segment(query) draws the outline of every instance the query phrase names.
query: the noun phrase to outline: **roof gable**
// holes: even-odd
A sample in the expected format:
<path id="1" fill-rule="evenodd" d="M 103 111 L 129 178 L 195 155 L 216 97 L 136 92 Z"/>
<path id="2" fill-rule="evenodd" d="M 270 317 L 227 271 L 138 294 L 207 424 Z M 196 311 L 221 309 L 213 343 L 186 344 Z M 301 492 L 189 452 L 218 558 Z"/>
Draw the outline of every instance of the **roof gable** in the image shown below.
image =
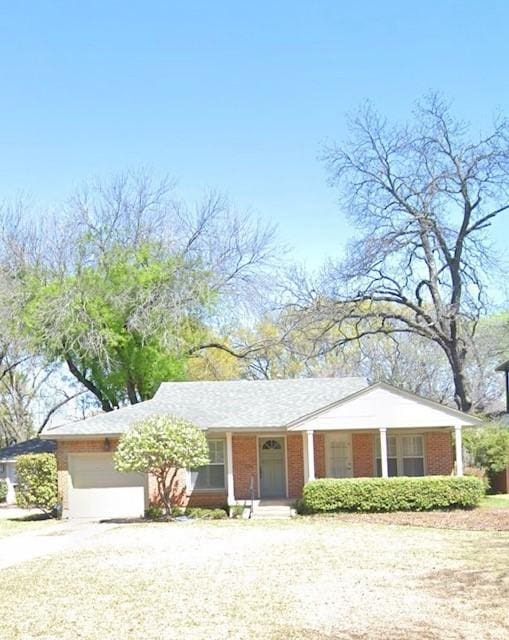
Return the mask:
<path id="1" fill-rule="evenodd" d="M 298 420 L 288 429 L 297 431 L 317 429 L 323 430 L 346 429 L 371 429 L 383 427 L 392 428 L 414 428 L 464 426 L 474 426 L 480 424 L 481 420 L 473 416 L 416 395 L 385 383 L 376 383 L 351 395 L 322 410 Z"/>

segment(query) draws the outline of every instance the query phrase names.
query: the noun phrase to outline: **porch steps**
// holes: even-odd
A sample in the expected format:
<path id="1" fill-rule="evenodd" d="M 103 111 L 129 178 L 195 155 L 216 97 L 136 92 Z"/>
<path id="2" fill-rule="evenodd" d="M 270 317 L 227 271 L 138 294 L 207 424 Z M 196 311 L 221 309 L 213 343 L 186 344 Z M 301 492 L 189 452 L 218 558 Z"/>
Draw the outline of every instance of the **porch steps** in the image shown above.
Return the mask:
<path id="1" fill-rule="evenodd" d="M 256 501 L 253 505 L 253 511 L 251 519 L 260 520 L 269 520 L 288 519 L 295 516 L 295 510 L 292 506 L 292 503 L 284 501 Z"/>

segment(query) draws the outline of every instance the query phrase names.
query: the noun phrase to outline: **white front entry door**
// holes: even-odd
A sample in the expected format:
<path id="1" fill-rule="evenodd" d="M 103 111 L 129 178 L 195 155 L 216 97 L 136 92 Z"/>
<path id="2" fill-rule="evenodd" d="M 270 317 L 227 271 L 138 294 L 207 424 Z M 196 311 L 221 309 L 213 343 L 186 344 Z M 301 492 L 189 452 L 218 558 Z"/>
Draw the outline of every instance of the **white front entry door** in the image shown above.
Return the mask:
<path id="1" fill-rule="evenodd" d="M 352 477 L 353 473 L 351 433 L 328 433 L 325 438 L 326 458 L 326 473 L 327 477 L 339 478 Z"/>
<path id="2" fill-rule="evenodd" d="M 286 496 L 285 447 L 283 438 L 277 438 L 269 437 L 259 439 L 260 487 L 260 497 L 265 498 L 281 498 Z"/>

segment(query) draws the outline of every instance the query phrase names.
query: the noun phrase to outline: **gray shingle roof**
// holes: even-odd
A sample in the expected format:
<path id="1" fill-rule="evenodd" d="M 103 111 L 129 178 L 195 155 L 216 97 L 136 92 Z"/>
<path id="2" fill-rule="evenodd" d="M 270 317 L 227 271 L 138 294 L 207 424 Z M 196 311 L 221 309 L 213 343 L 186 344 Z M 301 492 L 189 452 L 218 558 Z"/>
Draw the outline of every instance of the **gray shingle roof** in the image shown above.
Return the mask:
<path id="1" fill-rule="evenodd" d="M 56 451 L 56 443 L 50 440 L 42 440 L 38 438 L 35 438 L 18 443 L 0 449 L 0 461 L 5 460 L 13 460 L 19 455 L 39 453 L 50 453 Z"/>
<path id="2" fill-rule="evenodd" d="M 368 386 L 366 380 L 359 377 L 316 378 L 258 381 L 235 380 L 231 381 L 166 382 L 162 384 L 153 399 L 108 413 L 100 414 L 83 420 L 44 430 L 44 437 L 112 435 L 124 433 L 133 423 L 155 414 L 174 415 L 191 421 L 204 429 L 242 429 L 283 428 L 300 418 L 320 410 L 351 395 Z"/>

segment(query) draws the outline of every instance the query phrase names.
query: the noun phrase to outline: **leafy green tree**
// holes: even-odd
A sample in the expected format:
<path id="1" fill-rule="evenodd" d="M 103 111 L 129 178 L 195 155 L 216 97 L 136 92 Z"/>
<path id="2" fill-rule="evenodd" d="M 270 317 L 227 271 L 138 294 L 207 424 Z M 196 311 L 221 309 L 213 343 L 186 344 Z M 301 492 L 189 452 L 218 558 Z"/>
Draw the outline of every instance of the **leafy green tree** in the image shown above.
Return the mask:
<path id="1" fill-rule="evenodd" d="M 171 196 L 173 186 L 168 180 L 154 181 L 145 172 L 130 173 L 79 190 L 70 199 L 62 215 L 35 225 L 22 217 L 0 235 L 0 286 L 0 319 L 5 305 L 6 326 L 23 339 L 29 352 L 45 357 L 46 364 L 66 367 L 74 378 L 95 397 L 105 412 L 127 403 L 135 403 L 151 397 L 162 380 L 213 377 L 216 365 L 226 364 L 227 357 L 210 358 L 208 371 L 200 371 L 200 364 L 206 364 L 199 354 L 215 351 L 237 357 L 227 342 L 216 339 L 229 333 L 223 325 L 231 326 L 263 294 L 267 298 L 268 277 L 277 253 L 273 243 L 273 230 L 234 210 L 224 197 L 211 192 L 191 209 Z"/>
<path id="2" fill-rule="evenodd" d="M 173 416 L 155 416 L 139 422 L 121 437 L 115 456 L 115 466 L 118 471 L 148 473 L 156 478 L 158 496 L 167 517 L 171 517 L 176 477 L 179 470 L 196 468 L 209 463 L 209 451 L 205 435 L 197 426 L 190 422 Z"/>
<path id="3" fill-rule="evenodd" d="M 489 478 L 509 466 L 509 428 L 496 424 L 490 424 L 485 426 L 474 429 L 466 430 L 464 434 L 463 440 L 465 448 L 471 455 L 475 465 L 485 470 Z"/>
<path id="4" fill-rule="evenodd" d="M 49 453 L 28 454 L 17 457 L 16 468 L 17 481 L 16 496 L 17 504 L 22 507 L 36 507 L 49 515 L 57 505 L 57 468 L 56 455 Z"/>
<path id="5" fill-rule="evenodd" d="M 189 265 L 180 256 L 162 254 L 154 244 L 146 243 L 136 248 L 115 246 L 105 251 L 97 264 L 81 267 L 76 273 L 60 275 L 35 271 L 26 281 L 30 295 L 23 312 L 24 329 L 32 341 L 33 348 L 43 352 L 49 361 L 59 360 L 67 365 L 72 375 L 97 397 L 103 410 L 110 411 L 126 402 L 133 404 L 151 397 L 161 381 L 185 378 L 186 349 L 204 336 L 204 330 L 199 315 L 211 307 L 211 297 L 207 290 L 207 274 L 196 265 Z M 195 286 L 193 303 L 182 302 L 182 288 L 189 286 L 189 278 L 201 281 L 201 287 Z M 163 292 L 174 294 L 175 304 L 173 311 L 161 308 L 160 301 Z"/>

